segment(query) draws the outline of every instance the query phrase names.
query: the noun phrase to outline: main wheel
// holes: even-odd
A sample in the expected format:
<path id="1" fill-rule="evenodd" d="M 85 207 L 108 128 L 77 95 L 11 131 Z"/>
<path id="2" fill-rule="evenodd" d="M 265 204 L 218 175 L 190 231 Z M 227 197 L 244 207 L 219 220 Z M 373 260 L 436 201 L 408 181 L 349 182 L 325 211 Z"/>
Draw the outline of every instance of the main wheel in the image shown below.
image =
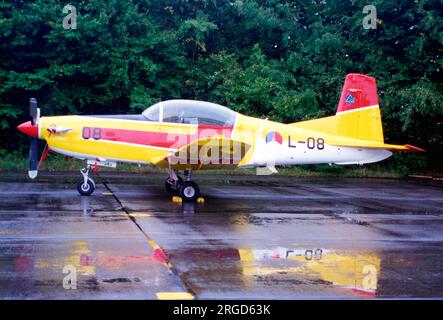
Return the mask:
<path id="1" fill-rule="evenodd" d="M 77 186 L 77 189 L 80 195 L 85 196 L 90 196 L 95 190 L 95 182 L 90 178 L 88 178 L 87 183 L 86 185 L 85 185 L 83 180 L 80 181 Z"/>
<path id="2" fill-rule="evenodd" d="M 181 184 L 182 186 L 183 180 L 181 177 L 178 177 L 177 188 L 175 188 L 170 182 L 169 184 L 168 178 L 165 182 L 165 187 L 166 191 L 170 193 L 171 194 L 178 194 Z"/>
<path id="3" fill-rule="evenodd" d="M 195 183 L 191 181 L 186 181 L 180 186 L 179 193 L 179 194 L 184 201 L 189 202 L 195 202 L 200 194 L 199 186 Z"/>

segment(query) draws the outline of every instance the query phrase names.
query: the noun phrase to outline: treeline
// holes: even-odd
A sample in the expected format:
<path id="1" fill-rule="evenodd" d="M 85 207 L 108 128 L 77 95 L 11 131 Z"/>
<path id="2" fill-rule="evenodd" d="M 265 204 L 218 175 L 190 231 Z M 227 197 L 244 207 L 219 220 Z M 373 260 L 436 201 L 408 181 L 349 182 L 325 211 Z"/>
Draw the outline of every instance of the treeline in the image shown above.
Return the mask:
<path id="1" fill-rule="evenodd" d="M 435 168 L 440 166 L 439 153 L 443 151 L 443 6 L 441 0 L 371 0 L 377 11 L 376 29 L 365 29 L 363 25 L 365 1 L 293 0 L 138 0 L 127 1 L 113 0 L 70 1 L 77 11 L 76 29 L 67 30 L 63 23 L 69 14 L 62 10 L 67 3 L 50 0 L 0 2 L 0 155 L 8 150 L 26 151 L 27 140 L 15 131 L 15 125 L 27 117 L 29 96 L 38 97 L 43 115 L 66 114 L 130 113 L 139 112 L 157 101 L 175 98 L 198 99 L 219 103 L 246 114 L 288 122 L 329 115 L 335 112 L 344 76 L 351 72 L 365 73 L 377 77 L 383 116 L 385 139 L 389 142 L 414 144 L 428 149 L 426 165 Z"/>

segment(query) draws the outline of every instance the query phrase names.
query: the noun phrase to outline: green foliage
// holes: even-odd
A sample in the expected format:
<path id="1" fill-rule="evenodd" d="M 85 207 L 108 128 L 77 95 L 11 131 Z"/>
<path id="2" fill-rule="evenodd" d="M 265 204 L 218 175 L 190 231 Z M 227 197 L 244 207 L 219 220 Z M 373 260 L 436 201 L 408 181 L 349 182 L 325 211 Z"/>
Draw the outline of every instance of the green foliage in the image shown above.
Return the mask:
<path id="1" fill-rule="evenodd" d="M 28 142 L 12 128 L 26 118 L 29 96 L 38 97 L 44 115 L 64 114 L 123 113 L 139 112 L 157 101 L 175 98 L 200 99 L 223 104 L 246 114 L 286 122 L 292 122 L 334 114 L 344 76 L 350 72 L 366 73 L 376 77 L 378 81 L 386 142 L 415 144 L 429 150 L 427 166 L 441 167 L 440 154 L 443 150 L 443 8 L 440 0 L 372 0 L 378 13 L 376 30 L 366 30 L 362 27 L 364 0 L 331 1 L 273 0 L 140 0 L 118 1 L 78 0 L 69 2 L 78 10 L 77 30 L 65 30 L 62 25 L 64 5 L 55 0 L 12 1 L 0 2 L 0 147 L 12 150 Z M 392 161 L 411 169 L 415 162 L 402 163 L 404 154 Z"/>
<path id="2" fill-rule="evenodd" d="M 422 171 L 427 168 L 427 160 L 425 156 L 418 154 L 411 153 L 409 154 L 394 154 L 390 160 L 386 162 L 386 166 L 391 168 L 401 176 L 406 176 L 418 172 Z"/>
<path id="3" fill-rule="evenodd" d="M 308 169 L 312 170 L 312 171 L 321 173 L 325 174 L 329 174 L 342 175 L 346 172 L 346 167 L 338 165 L 333 165 L 321 164 L 323 165 L 304 166 Z"/>
<path id="4" fill-rule="evenodd" d="M 4 130 L 9 128 L 9 126 L 8 119 L 13 118 L 17 118 L 18 116 L 22 114 L 22 110 L 15 108 L 11 105 L 6 105 L 0 104 L 0 130 Z"/>

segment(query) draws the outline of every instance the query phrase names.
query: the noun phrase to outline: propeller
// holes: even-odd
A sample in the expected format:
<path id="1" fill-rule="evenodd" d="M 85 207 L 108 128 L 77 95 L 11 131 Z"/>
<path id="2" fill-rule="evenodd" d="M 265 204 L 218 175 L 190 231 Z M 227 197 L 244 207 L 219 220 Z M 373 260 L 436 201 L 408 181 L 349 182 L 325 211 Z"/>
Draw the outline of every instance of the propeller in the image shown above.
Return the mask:
<path id="1" fill-rule="evenodd" d="M 38 137 L 31 137 L 30 145 L 29 160 L 29 168 L 28 175 L 31 179 L 35 179 L 38 174 Z M 30 102 L 30 112 L 31 122 L 32 126 L 38 126 L 39 119 L 40 115 L 40 110 L 38 107 L 37 99 L 31 97 Z"/>
<path id="2" fill-rule="evenodd" d="M 48 144 L 46 143 L 43 154 L 39 162 L 38 159 L 38 147 L 40 116 L 40 110 L 38 106 L 37 100 L 34 98 L 30 98 L 29 112 L 31 120 L 21 124 L 17 128 L 18 130 L 27 135 L 30 136 L 29 167 L 28 174 L 31 179 L 35 179 L 37 177 L 39 168 L 41 164 L 45 161 L 48 154 L 51 150 Z M 49 131 L 53 133 L 60 134 L 65 134 L 71 132 L 72 130 L 68 128 L 60 128 L 53 126 Z"/>

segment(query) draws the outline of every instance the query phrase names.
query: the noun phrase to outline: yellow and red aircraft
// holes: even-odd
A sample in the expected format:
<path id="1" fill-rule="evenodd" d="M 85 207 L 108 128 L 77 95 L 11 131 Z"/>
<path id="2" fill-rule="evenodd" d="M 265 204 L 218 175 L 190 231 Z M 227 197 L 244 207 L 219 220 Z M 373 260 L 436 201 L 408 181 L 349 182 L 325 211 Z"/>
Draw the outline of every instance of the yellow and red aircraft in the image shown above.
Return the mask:
<path id="1" fill-rule="evenodd" d="M 169 170 L 165 185 L 169 192 L 178 194 L 186 201 L 195 201 L 200 192 L 198 185 L 190 179 L 193 170 L 228 168 L 266 167 L 275 172 L 275 166 L 324 163 L 344 165 L 374 163 L 392 156 L 392 151 L 424 151 L 419 148 L 408 145 L 385 144 L 384 139 L 375 78 L 358 74 L 349 74 L 346 78 L 336 115 L 308 121 L 286 124 L 245 116 L 220 105 L 207 102 L 187 100 L 172 100 L 157 103 L 138 115 L 57 116 L 40 118 L 40 110 L 34 97 L 30 102 L 31 121 L 21 124 L 18 129 L 31 137 L 29 177 L 36 178 L 40 164 L 46 159 L 48 151 L 86 160 L 86 167 L 81 170 L 83 178 L 78 185 L 80 195 L 92 195 L 96 184 L 89 176 L 93 168 L 100 166 L 114 167 L 120 162 L 155 165 Z M 40 161 L 37 160 L 37 139 L 46 140 L 47 145 Z M 185 180 L 176 174 L 178 170 L 184 170 Z"/>

